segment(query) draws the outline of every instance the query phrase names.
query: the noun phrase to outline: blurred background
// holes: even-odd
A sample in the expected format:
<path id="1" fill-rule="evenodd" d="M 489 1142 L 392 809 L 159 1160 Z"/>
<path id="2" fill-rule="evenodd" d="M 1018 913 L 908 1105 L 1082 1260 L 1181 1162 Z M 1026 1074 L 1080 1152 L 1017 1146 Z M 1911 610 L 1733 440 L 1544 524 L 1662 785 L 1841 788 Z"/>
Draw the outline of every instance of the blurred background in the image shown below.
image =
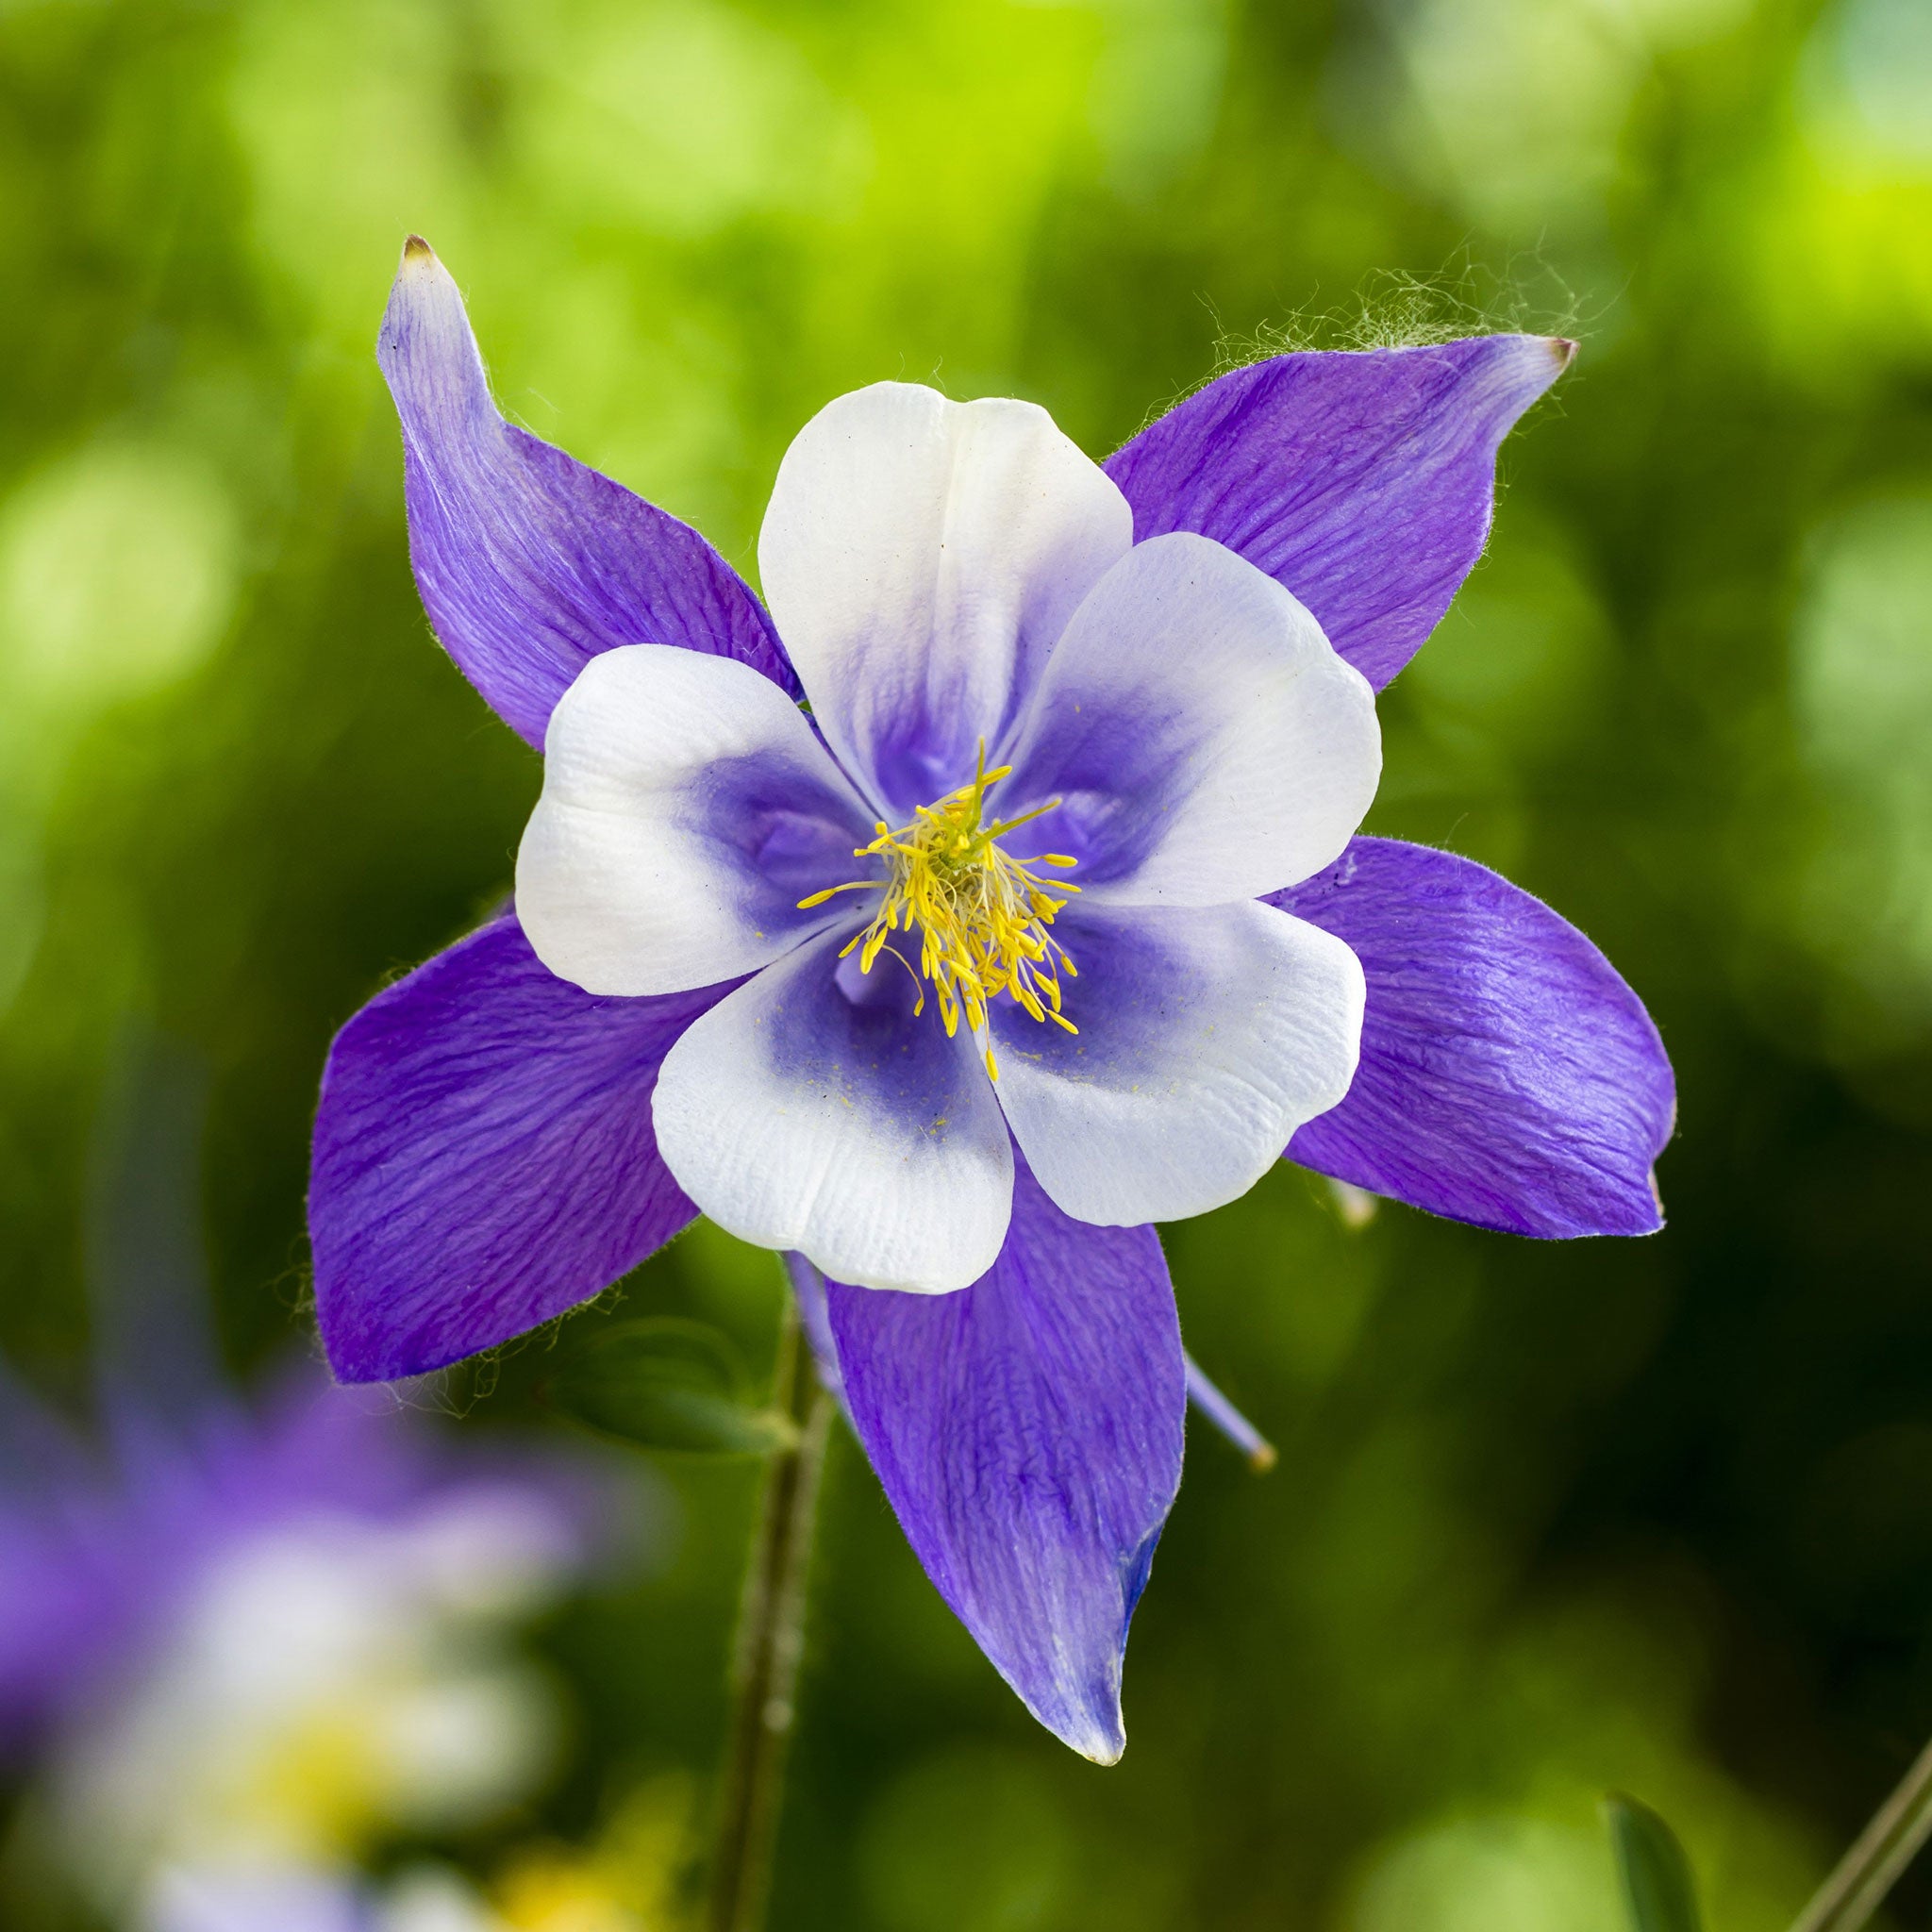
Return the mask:
<path id="1" fill-rule="evenodd" d="M 1168 1240 L 1190 1346 L 1283 1451 L 1265 1480 L 1201 1431 L 1129 1655 L 1127 1757 L 1101 1773 L 1035 1728 L 928 1588 L 850 1440 L 835 1444 L 773 1924 L 798 1932 L 1611 1932 L 1618 1922 L 1597 1798 L 1632 1789 L 1687 1838 L 1719 1932 L 1782 1925 L 1932 1727 L 1932 8 L 1894 0 L 3 0 L 0 60 L 0 1402 L 15 1442 L 0 1562 L 21 1657 L 0 1828 L 0 1921 L 8 1926 L 658 1932 L 702 1822 L 756 1468 L 603 1453 L 532 1404 L 548 1340 L 403 1400 L 325 1392 L 304 1310 L 306 1133 L 327 1039 L 374 988 L 448 941 L 504 891 L 540 768 L 433 647 L 408 575 L 397 433 L 371 350 L 404 232 L 428 235 L 461 284 L 509 412 L 702 528 L 749 575 L 763 496 L 792 431 L 831 394 L 883 376 L 1037 399 L 1095 457 L 1233 356 L 1503 324 L 1578 336 L 1576 367 L 1507 445 L 1493 551 L 1384 705 L 1388 777 L 1370 824 L 1501 866 L 1591 933 L 1652 1006 L 1682 1083 L 1658 1239 L 1541 1246 L 1344 1201 L 1294 1169 Z M 702 1318 L 766 1362 L 778 1291 L 772 1260 L 701 1226 L 563 1333 L 639 1313 Z M 1895 1924 L 1932 1914 L 1925 1876 L 1898 1893 Z"/>

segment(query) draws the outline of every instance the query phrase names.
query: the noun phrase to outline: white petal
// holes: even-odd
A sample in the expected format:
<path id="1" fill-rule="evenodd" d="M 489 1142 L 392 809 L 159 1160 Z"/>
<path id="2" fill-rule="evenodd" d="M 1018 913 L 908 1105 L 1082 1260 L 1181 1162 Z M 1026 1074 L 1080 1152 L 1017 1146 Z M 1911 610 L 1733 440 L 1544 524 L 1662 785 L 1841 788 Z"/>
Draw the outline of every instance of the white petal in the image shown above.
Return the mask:
<path id="1" fill-rule="evenodd" d="M 1082 860 L 1073 877 L 1086 894 L 1117 903 L 1208 906 L 1257 897 L 1306 878 L 1339 856 L 1373 801 L 1382 758 L 1372 688 L 1331 647 L 1313 618 L 1287 590 L 1217 541 L 1175 533 L 1140 543 L 1087 597 L 1046 663 L 1013 749 L 1001 757 L 1016 768 L 996 795 L 1003 816 L 1057 796 L 1063 804 L 1029 828 L 1026 850 L 1062 850 Z"/>
<path id="2" fill-rule="evenodd" d="M 759 538 L 759 565 L 769 607 L 828 741 L 848 768 L 873 784 L 879 808 L 895 822 L 970 778 L 980 740 L 992 749 L 1081 598 L 1132 543 L 1132 512 L 1116 486 L 1033 404 L 1000 398 L 956 404 L 921 386 L 882 383 L 835 400 L 804 427 L 782 461 Z"/>
<path id="3" fill-rule="evenodd" d="M 993 1265 L 1011 1213 L 1013 1168 L 1010 1141 L 977 1051 L 964 1032 L 949 1041 L 931 1005 L 914 1019 L 911 984 L 889 958 L 863 978 L 838 964 L 841 932 L 809 942 L 761 973 L 690 1026 L 663 1062 L 653 1102 L 658 1146 L 677 1183 L 719 1225 L 753 1244 L 802 1252 L 834 1280 L 865 1287 L 939 1293 L 967 1287 Z"/>
<path id="4" fill-rule="evenodd" d="M 994 1010 L 999 1097 L 1021 1150 L 1050 1198 L 1075 1219 L 1112 1226 L 1186 1218 L 1238 1199 L 1280 1157 L 1295 1128 L 1341 1101 L 1357 1068 L 1365 995 L 1363 972 L 1352 950 L 1333 936 L 1264 904 L 1242 902 L 1210 908 L 1089 908 L 1062 915 L 1055 929 L 1074 958 L 1079 977 L 1066 983 L 1066 1013 L 1081 1029 L 1076 1038 L 1031 1020 L 1007 1000 Z"/>
<path id="5" fill-rule="evenodd" d="M 645 995 L 686 991 L 753 971 L 855 910 L 856 893 L 803 912 L 798 900 L 868 872 L 853 853 L 872 836 L 865 808 L 795 706 L 767 678 L 741 662 L 675 647 L 640 643 L 593 657 L 554 708 L 546 731 L 543 790 L 522 841 L 516 870 L 517 915 L 538 956 L 552 972 L 597 994 Z"/>

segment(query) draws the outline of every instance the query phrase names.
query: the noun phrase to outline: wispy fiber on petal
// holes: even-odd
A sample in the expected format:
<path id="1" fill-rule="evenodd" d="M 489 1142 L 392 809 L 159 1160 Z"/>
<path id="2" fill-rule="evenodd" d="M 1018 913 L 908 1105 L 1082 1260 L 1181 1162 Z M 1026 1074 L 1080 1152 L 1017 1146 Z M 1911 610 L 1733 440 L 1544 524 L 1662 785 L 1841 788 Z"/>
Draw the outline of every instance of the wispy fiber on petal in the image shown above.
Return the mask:
<path id="1" fill-rule="evenodd" d="M 1114 1762 L 1125 1744 L 1120 1700 L 1126 1631 L 1180 1479 L 1186 1399 L 1185 1369 L 1171 1282 L 1153 1229 L 1098 1229 L 1071 1221 L 1054 1207 L 1022 1165 L 1016 1178 L 1012 1226 L 996 1265 L 974 1286 L 947 1297 L 910 1296 L 830 1284 L 828 1307 L 850 1415 L 910 1542 L 941 1593 L 1036 1717 L 1073 1747 L 1099 1763 Z"/>
<path id="2" fill-rule="evenodd" d="M 1289 1158 L 1334 1177 L 1441 1215 L 1517 1234 L 1542 1237 L 1651 1234 L 1663 1224 L 1652 1169 L 1674 1126 L 1675 1083 L 1660 1038 L 1642 1004 L 1591 941 L 1542 903 L 1482 866 L 1453 854 L 1389 840 L 1357 837 L 1335 866 L 1271 902 L 1343 939 L 1361 961 L 1368 988 L 1359 1068 L 1343 1102 L 1296 1132 Z"/>
<path id="3" fill-rule="evenodd" d="M 551 708 L 591 657 L 618 645 L 650 641 L 741 658 L 795 695 L 798 685 L 760 604 L 736 573 L 696 531 L 553 446 L 505 422 L 491 396 L 484 367 L 456 285 L 425 242 L 409 240 L 382 323 L 377 354 L 403 425 L 411 561 L 425 609 L 443 647 L 502 718 L 540 749 Z"/>
<path id="4" fill-rule="evenodd" d="M 1283 355 L 1224 375 L 1160 418 L 1114 455 L 1105 467 L 1134 507 L 1136 541 L 1186 529 L 1212 537 L 1276 578 L 1308 608 L 1340 654 L 1380 690 L 1426 639 L 1483 549 L 1491 524 L 1497 449 L 1509 428 L 1567 366 L 1574 345 L 1558 339 L 1497 334 L 1428 347 Z"/>

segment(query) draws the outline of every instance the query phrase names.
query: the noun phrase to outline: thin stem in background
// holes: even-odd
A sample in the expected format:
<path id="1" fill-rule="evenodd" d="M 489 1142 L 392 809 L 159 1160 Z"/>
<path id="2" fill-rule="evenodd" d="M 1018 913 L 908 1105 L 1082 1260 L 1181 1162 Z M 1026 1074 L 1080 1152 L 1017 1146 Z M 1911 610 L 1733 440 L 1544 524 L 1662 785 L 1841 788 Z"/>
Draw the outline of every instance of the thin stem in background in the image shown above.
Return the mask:
<path id="1" fill-rule="evenodd" d="M 1867 1922 L 1932 1833 L 1932 1743 L 1928 1745 L 1795 1923 L 1791 1932 L 1854 1932 Z"/>
<path id="2" fill-rule="evenodd" d="M 796 1447 L 774 1455 L 768 1465 L 758 1526 L 751 1556 L 733 1671 L 733 1712 L 723 1775 L 708 1923 L 711 1932 L 759 1932 L 763 1925 L 803 1640 L 807 1583 L 822 1473 L 835 1403 L 818 1380 L 811 1350 L 802 1335 L 794 1293 L 786 1282 L 773 1400 L 797 1428 Z"/>

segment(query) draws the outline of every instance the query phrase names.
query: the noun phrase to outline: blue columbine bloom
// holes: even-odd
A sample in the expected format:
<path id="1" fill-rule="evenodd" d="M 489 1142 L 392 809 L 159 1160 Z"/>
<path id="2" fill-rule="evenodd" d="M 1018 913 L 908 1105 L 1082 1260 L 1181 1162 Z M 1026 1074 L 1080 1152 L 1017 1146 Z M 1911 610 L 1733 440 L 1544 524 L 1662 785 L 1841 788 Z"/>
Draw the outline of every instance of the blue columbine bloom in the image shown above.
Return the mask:
<path id="1" fill-rule="evenodd" d="M 596 1464 L 441 1453 L 411 1417 L 333 1386 L 305 1362 L 261 1405 L 246 1405 L 214 1381 L 167 1394 L 107 1388 L 108 1445 L 88 1442 L 35 1400 L 0 1364 L 0 1769 L 34 1765 L 49 1843 L 99 1905 L 159 1927 L 198 1924 L 169 1899 L 254 1897 L 262 1915 L 206 1922 L 255 1926 L 334 1924 L 295 1911 L 294 1898 L 351 1896 L 340 1867 L 380 1832 L 467 1825 L 512 1802 L 545 1766 L 549 1714 L 544 1690 L 499 1643 L 498 1625 L 543 1605 L 615 1543 L 625 1497 Z"/>
<path id="2" fill-rule="evenodd" d="M 831 403 L 783 460 L 758 543 L 768 609 L 695 532 L 501 419 L 454 284 L 425 243 L 408 243 L 378 348 L 404 425 L 412 562 L 438 637 L 491 705 L 546 756 L 543 791 L 518 855 L 516 906 L 375 998 L 337 1038 L 324 1081 L 309 1202 L 319 1314 L 331 1362 L 348 1380 L 414 1374 L 508 1339 L 594 1294 L 703 1211 L 741 1238 L 788 1252 L 853 1423 L 928 1574 L 1039 1719 L 1096 1760 L 1119 1756 L 1124 1632 L 1179 1479 L 1186 1376 L 1172 1287 L 1152 1226 L 1236 1199 L 1280 1157 L 1441 1214 L 1528 1235 L 1645 1234 L 1661 1224 L 1651 1171 L 1674 1119 L 1672 1071 L 1642 1005 L 1579 932 L 1488 870 L 1448 854 L 1356 834 L 1380 773 L 1374 695 L 1423 642 L 1484 544 L 1500 439 L 1569 361 L 1570 343 L 1508 334 L 1413 349 L 1286 355 L 1223 375 L 1096 467 L 1035 406 L 883 383 Z"/>

